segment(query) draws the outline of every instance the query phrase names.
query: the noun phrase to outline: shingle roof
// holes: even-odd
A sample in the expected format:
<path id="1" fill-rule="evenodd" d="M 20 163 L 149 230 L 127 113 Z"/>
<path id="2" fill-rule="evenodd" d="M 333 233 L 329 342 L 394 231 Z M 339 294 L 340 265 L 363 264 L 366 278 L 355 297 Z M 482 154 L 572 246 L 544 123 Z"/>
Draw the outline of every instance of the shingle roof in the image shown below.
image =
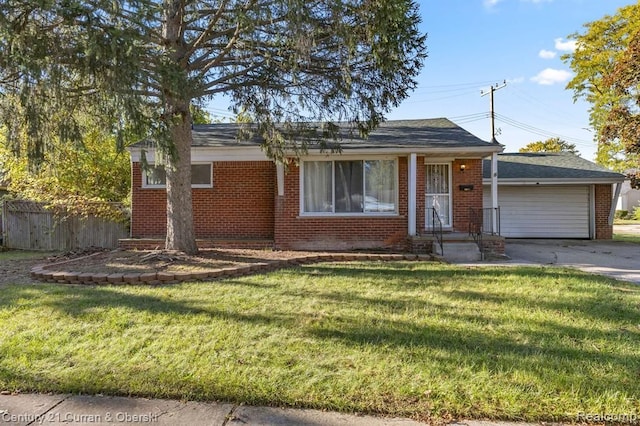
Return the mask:
<path id="1" fill-rule="evenodd" d="M 588 180 L 598 180 L 607 179 L 613 181 L 620 181 L 624 180 L 624 175 L 612 171 L 578 156 L 568 153 L 506 153 L 498 154 L 498 179 L 547 180 L 569 180 L 573 179 Z M 489 180 L 491 165 L 489 160 L 484 160 L 482 177 Z"/>
<path id="2" fill-rule="evenodd" d="M 343 150 L 379 148 L 492 148 L 497 145 L 482 140 L 444 117 L 434 119 L 385 121 L 365 139 L 355 135 L 351 135 L 346 124 L 342 127 L 340 144 Z M 249 139 L 237 139 L 241 124 L 223 124 L 195 125 L 193 131 L 193 147 L 231 147 L 254 146 L 261 143 L 261 138 L 254 136 Z M 148 142 L 142 142 L 133 146 L 148 146 Z"/>

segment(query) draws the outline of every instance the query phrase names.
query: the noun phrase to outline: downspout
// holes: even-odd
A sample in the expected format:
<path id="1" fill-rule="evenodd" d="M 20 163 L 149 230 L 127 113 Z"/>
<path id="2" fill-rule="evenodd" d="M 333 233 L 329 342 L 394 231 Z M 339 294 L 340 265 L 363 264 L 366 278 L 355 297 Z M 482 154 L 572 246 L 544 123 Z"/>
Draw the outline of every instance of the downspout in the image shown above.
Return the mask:
<path id="1" fill-rule="evenodd" d="M 417 205 L 416 199 L 417 177 L 417 154 L 412 152 L 409 156 L 408 185 L 408 232 L 409 236 L 415 236 L 417 227 L 416 221 L 417 213 L 416 215 Z"/>
<path id="2" fill-rule="evenodd" d="M 608 220 L 608 225 L 613 225 L 614 218 L 615 216 L 615 211 L 622 187 L 622 182 L 620 182 L 616 184 L 614 196 L 613 197 L 609 215 Z"/>
<path id="3" fill-rule="evenodd" d="M 284 181 L 285 173 L 284 164 L 281 162 L 276 162 L 276 168 L 277 186 L 277 190 L 278 196 L 284 196 Z"/>
<path id="4" fill-rule="evenodd" d="M 498 206 L 498 153 L 493 151 L 491 159 L 491 194 L 492 210 L 491 214 L 492 218 L 492 234 L 497 234 L 498 230 L 498 220 L 497 216 Z"/>

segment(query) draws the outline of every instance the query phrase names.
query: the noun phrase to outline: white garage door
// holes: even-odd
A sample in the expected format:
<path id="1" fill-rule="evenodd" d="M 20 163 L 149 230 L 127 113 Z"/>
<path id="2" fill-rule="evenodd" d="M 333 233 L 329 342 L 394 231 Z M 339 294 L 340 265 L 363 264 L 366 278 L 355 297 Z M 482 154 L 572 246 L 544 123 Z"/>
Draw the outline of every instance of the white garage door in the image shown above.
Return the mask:
<path id="1" fill-rule="evenodd" d="M 589 186 L 580 185 L 578 186 L 499 186 L 500 226 L 501 236 L 513 238 L 589 238 Z M 484 186 L 484 207 L 490 207 L 490 186 Z"/>

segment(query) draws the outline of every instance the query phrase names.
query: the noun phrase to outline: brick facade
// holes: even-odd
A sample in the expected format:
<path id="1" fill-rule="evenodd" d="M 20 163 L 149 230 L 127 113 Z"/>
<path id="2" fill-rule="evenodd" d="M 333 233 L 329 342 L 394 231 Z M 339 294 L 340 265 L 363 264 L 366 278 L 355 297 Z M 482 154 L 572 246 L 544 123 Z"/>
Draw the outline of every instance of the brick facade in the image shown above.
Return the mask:
<path id="1" fill-rule="evenodd" d="M 276 181 L 275 165 L 268 161 L 241 162 L 213 162 L 213 188 L 193 188 L 193 207 L 196 238 L 204 239 L 211 238 L 238 238 L 273 239 L 274 223 L 274 197 Z M 166 189 L 142 188 L 142 175 L 139 163 L 132 163 L 132 201 L 131 236 L 135 238 L 164 238 L 166 231 Z"/>
<path id="2" fill-rule="evenodd" d="M 612 200 L 612 185 L 608 184 L 609 185 L 595 185 L 595 239 L 612 239 L 613 235 L 613 226 L 609 225 L 608 221 Z"/>
<path id="3" fill-rule="evenodd" d="M 482 159 L 459 159 L 452 162 L 452 190 L 451 188 L 453 211 L 453 230 L 457 232 L 469 232 L 470 211 L 470 207 L 481 212 L 483 207 L 482 163 Z M 473 185 L 473 189 L 469 191 L 464 191 L 460 189 L 460 185 Z M 462 164 L 466 165 L 464 171 L 459 168 Z"/>
<path id="4" fill-rule="evenodd" d="M 410 250 L 408 239 L 408 157 L 399 157 L 398 162 L 398 214 L 389 216 L 362 215 L 346 216 L 300 216 L 300 168 L 292 162 L 285 174 L 284 196 L 277 196 L 276 167 L 271 161 L 234 161 L 213 163 L 213 188 L 193 188 L 194 219 L 196 236 L 203 245 L 205 240 L 216 241 L 262 240 L 261 244 L 272 240 L 276 249 L 333 250 L 374 249 Z M 149 244 L 156 244 L 155 239 L 163 239 L 166 231 L 166 191 L 162 189 L 142 188 L 142 175 L 139 163 L 132 163 L 132 199 L 131 236 L 135 239 L 149 239 Z M 468 232 L 470 207 L 481 211 L 483 206 L 482 159 L 457 159 L 451 163 L 451 201 L 453 208 L 453 232 Z M 612 226 L 607 223 L 612 194 L 611 185 L 595 185 L 596 239 L 612 239 Z M 420 155 L 417 159 L 416 206 L 417 232 L 426 235 L 425 218 L 425 157 Z M 473 189 L 466 191 L 460 190 L 460 185 L 473 185 Z M 465 165 L 464 172 L 460 168 L 461 164 Z M 492 247 L 498 251 L 502 247 Z"/>
<path id="5" fill-rule="evenodd" d="M 276 206 L 275 235 L 275 246 L 279 249 L 330 250 L 342 250 L 384 248 L 399 250 L 405 250 L 407 246 L 408 173 L 406 157 L 401 157 L 398 162 L 399 194 L 399 209 L 398 215 L 377 217 L 368 215 L 345 217 L 336 216 L 330 217 L 313 217 L 300 215 L 300 175 L 298 166 L 291 165 L 285 175 L 285 196 L 277 197 Z"/>

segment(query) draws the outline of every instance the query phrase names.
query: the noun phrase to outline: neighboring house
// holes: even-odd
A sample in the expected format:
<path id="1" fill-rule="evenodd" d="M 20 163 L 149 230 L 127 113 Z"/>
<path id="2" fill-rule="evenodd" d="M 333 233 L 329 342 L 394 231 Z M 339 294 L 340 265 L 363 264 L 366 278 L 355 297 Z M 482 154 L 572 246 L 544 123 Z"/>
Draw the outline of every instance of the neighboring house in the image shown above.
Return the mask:
<path id="1" fill-rule="evenodd" d="M 500 211 L 500 235 L 509 238 L 583 238 L 608 239 L 612 238 L 612 223 L 614 210 L 612 212 L 613 185 L 621 185 L 624 176 L 575 155 L 567 153 L 506 153 L 498 155 L 498 196 Z M 490 184 L 488 167 L 488 161 L 485 161 L 484 179 L 485 187 L 485 207 L 489 202 Z"/>
<path id="2" fill-rule="evenodd" d="M 629 215 L 633 215 L 634 210 L 640 207 L 640 190 L 632 188 L 630 180 L 626 179 L 622 185 L 619 199 L 617 205 L 617 210 L 629 211 Z"/>
<path id="3" fill-rule="evenodd" d="M 341 141 L 342 154 L 331 154 L 312 147 L 299 161 L 291 161 L 286 169 L 268 159 L 262 150 L 258 139 L 237 140 L 238 124 L 219 124 L 194 127 L 192 154 L 192 181 L 195 230 L 200 246 L 264 246 L 278 249 L 331 250 L 371 249 L 422 250 L 418 240 L 431 232 L 435 211 L 446 232 L 466 234 L 475 215 L 483 213 L 483 159 L 502 151 L 501 145 L 483 141 L 447 119 L 440 118 L 425 120 L 387 121 L 365 139 L 346 137 Z M 164 170 L 152 166 L 145 172 L 141 166 L 142 152 L 150 163 L 155 157 L 152 145 L 140 143 L 130 148 L 132 167 L 132 200 L 131 239 L 120 243 L 124 247 L 154 247 L 162 244 L 166 229 L 166 199 Z M 594 191 L 603 201 L 596 215 L 609 214 L 605 201 L 611 204 L 611 178 L 609 184 L 595 185 Z M 597 221 L 594 237 L 611 239 L 611 225 Z"/>

